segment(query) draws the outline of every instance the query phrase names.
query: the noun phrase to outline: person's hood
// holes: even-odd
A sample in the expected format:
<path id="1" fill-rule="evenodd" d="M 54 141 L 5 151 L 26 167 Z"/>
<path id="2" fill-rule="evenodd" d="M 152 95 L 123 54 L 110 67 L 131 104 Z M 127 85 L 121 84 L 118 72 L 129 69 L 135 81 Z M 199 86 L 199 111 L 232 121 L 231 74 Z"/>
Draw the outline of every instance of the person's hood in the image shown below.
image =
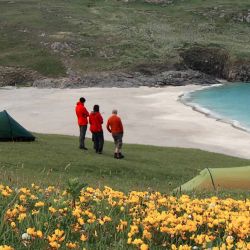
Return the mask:
<path id="1" fill-rule="evenodd" d="M 84 107 L 84 104 L 82 102 L 78 101 L 76 105 L 83 105 Z"/>

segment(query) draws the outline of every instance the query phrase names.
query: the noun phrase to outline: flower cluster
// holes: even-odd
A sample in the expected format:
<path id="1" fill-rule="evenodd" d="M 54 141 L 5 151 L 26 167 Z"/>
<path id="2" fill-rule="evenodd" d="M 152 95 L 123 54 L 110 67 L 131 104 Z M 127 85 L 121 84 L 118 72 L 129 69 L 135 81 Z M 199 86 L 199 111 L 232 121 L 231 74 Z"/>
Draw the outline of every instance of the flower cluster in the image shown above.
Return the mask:
<path id="1" fill-rule="evenodd" d="M 142 250 L 155 249 L 211 249 L 215 250 L 232 249 L 250 249 L 250 200 L 221 199 L 214 197 L 203 199 L 193 199 L 186 195 L 178 197 L 164 195 L 158 192 L 137 192 L 133 191 L 127 194 L 106 187 L 102 190 L 89 187 L 81 191 L 77 200 L 73 205 L 69 194 L 54 187 L 42 188 L 33 184 L 28 188 L 22 188 L 15 191 L 8 186 L 0 185 L 0 203 L 3 208 L 1 214 L 3 219 L 0 223 L 0 228 L 4 228 L 4 236 L 0 235 L 0 250 L 9 250 L 18 249 L 27 246 L 31 249 L 127 249 L 138 249 Z"/>

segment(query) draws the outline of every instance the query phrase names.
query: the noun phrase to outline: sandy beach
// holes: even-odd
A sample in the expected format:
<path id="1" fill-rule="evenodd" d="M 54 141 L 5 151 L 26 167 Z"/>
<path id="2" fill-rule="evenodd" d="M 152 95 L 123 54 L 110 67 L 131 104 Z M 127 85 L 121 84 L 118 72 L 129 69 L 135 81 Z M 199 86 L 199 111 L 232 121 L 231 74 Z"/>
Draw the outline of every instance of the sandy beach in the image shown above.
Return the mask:
<path id="1" fill-rule="evenodd" d="M 86 99 L 86 106 L 90 112 L 94 104 L 99 104 L 105 123 L 113 108 L 117 108 L 125 127 L 124 142 L 129 143 L 145 144 L 163 146 L 195 148 L 246 158 L 250 158 L 250 133 L 245 132 L 234 128 L 229 124 L 217 121 L 213 118 L 209 118 L 178 101 L 178 97 L 183 94 L 201 88 L 200 86 L 188 85 L 190 86 L 155 88 L 149 88 L 145 87 L 137 88 L 94 88 L 72 89 L 47 89 L 25 88 L 0 88 L 0 106 L 1 110 L 7 110 L 12 117 L 29 130 L 35 132 L 44 133 L 74 135 L 78 135 L 78 128 L 74 108 L 79 97 L 84 96 Z M 105 140 L 112 140 L 111 136 L 106 131 L 104 123 L 105 136 Z M 88 130 L 87 137 L 91 137 L 91 133 Z"/>

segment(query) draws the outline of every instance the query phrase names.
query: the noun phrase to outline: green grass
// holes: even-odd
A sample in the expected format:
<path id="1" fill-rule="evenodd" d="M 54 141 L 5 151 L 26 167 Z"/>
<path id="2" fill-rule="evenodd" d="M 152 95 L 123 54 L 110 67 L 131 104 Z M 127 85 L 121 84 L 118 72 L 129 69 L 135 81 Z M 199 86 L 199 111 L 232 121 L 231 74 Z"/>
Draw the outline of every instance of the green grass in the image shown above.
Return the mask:
<path id="1" fill-rule="evenodd" d="M 1 173 L 0 182 L 8 182 L 12 185 L 25 185 L 33 182 L 45 185 L 51 184 L 60 185 L 64 185 L 69 177 L 80 177 L 82 181 L 86 182 L 93 187 L 102 187 L 105 185 L 111 186 L 112 188 L 124 191 L 135 190 L 144 190 L 149 189 L 165 192 L 169 192 L 174 188 L 195 176 L 203 169 L 207 167 L 234 167 L 248 165 L 250 164 L 250 160 L 241 159 L 220 154 L 212 153 L 194 149 L 172 148 L 149 146 L 124 144 L 124 149 L 125 159 L 117 160 L 113 158 L 113 143 L 109 142 L 105 142 L 103 155 L 96 154 L 92 148 L 92 142 L 87 140 L 88 151 L 82 151 L 78 149 L 78 138 L 70 136 L 36 134 L 37 138 L 35 142 L 26 143 L 16 142 L 1 142 L 0 147 L 0 165 Z"/>
<path id="2" fill-rule="evenodd" d="M 35 0 L 23 0 L 13 1 L 1 0 L 0 5 L 1 12 L 0 21 L 0 64 L 29 67 L 34 69 L 45 75 L 54 76 L 65 75 L 64 65 L 67 58 L 67 64 L 80 72 L 90 72 L 131 69 L 138 64 L 145 63 L 150 64 L 166 62 L 170 64 L 180 61 L 178 49 L 187 43 L 216 44 L 227 49 L 234 58 L 250 59 L 250 44 L 249 39 L 250 25 L 236 21 L 232 17 L 250 9 L 250 4 L 248 0 L 214 0 L 206 1 L 202 0 L 176 1 L 168 5 L 160 5 L 148 4 L 143 1 L 132 1 L 128 3 L 114 0 L 105 1 L 101 0 L 45 0 L 41 1 Z M 50 45 L 54 42 L 67 42 L 74 45 L 74 51 L 66 52 L 62 55 L 55 54 L 50 49 Z M 71 32 L 63 37 L 58 36 L 58 32 Z M 225 17 L 220 17 L 221 13 L 225 13 Z M 45 53 L 39 53 L 42 49 Z M 47 60 L 48 66 L 44 65 Z"/>

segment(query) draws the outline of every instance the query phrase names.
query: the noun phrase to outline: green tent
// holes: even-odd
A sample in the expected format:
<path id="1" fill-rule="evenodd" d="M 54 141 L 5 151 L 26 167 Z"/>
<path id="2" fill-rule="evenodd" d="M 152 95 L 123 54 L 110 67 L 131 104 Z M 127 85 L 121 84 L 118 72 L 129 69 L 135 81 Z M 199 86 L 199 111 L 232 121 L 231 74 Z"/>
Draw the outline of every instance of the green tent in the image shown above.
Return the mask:
<path id="1" fill-rule="evenodd" d="M 207 168 L 201 171 L 199 175 L 190 180 L 174 190 L 178 192 L 187 191 L 198 191 L 227 190 L 250 190 L 250 165 L 245 167 L 223 168 Z"/>
<path id="2" fill-rule="evenodd" d="M 29 132 L 24 128 L 17 122 L 4 110 L 5 111 L 0 112 L 0 141 L 34 141 L 35 139 L 35 137 Z"/>

